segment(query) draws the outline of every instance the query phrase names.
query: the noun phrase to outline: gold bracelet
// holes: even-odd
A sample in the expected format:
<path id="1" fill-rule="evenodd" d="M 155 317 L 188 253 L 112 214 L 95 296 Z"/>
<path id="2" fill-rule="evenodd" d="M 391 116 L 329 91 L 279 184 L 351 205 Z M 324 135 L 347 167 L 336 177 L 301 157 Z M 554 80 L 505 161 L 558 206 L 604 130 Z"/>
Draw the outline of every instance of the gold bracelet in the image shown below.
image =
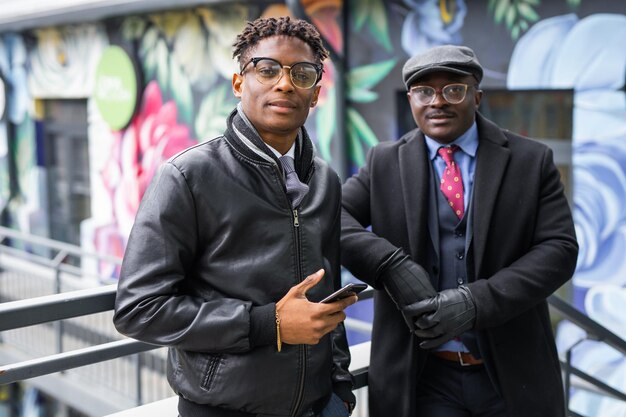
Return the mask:
<path id="1" fill-rule="evenodd" d="M 276 329 L 277 341 L 276 340 L 277 346 L 277 352 L 281 352 L 282 347 L 282 343 L 280 333 L 280 318 L 278 314 L 278 311 L 275 312 Z"/>

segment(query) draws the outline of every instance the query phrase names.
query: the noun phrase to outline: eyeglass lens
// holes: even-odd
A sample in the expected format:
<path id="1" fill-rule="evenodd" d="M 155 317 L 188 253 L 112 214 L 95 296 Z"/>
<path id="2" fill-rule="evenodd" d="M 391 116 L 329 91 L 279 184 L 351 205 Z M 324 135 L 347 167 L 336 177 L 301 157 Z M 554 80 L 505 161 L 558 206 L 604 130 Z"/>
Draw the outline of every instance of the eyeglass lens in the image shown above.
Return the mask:
<path id="1" fill-rule="evenodd" d="M 446 101 L 451 104 L 457 104 L 461 102 L 465 99 L 468 85 L 464 84 L 451 84 L 444 86 L 441 90 L 441 94 Z M 438 92 L 435 88 L 428 86 L 417 86 L 410 89 L 410 95 L 419 103 L 423 105 L 427 105 L 431 104 L 435 101 L 437 92 Z"/>
<path id="2" fill-rule="evenodd" d="M 302 62 L 295 64 L 291 67 L 287 66 L 283 66 L 278 62 L 271 59 L 261 59 L 256 62 L 255 68 L 257 80 L 263 84 L 267 84 L 272 85 L 277 83 L 283 75 L 282 68 L 288 68 L 290 77 L 292 82 L 296 87 L 306 89 L 311 88 L 316 82 L 318 78 L 318 71 L 316 66 L 311 63 Z"/>

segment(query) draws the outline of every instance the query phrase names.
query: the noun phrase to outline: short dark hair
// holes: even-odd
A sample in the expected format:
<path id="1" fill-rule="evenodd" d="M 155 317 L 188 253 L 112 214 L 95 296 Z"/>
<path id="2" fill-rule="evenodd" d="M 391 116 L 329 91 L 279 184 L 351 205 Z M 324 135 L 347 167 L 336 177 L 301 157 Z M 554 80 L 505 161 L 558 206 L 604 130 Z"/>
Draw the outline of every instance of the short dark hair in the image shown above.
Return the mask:
<path id="1" fill-rule="evenodd" d="M 253 21 L 249 21 L 243 31 L 238 35 L 234 44 L 233 58 L 236 58 L 240 65 L 248 59 L 247 53 L 261 40 L 269 37 L 282 35 L 295 37 L 300 39 L 310 46 L 315 57 L 316 63 L 320 63 L 330 55 L 324 46 L 320 35 L 317 29 L 311 24 L 303 20 L 297 19 L 292 19 L 288 16 L 275 18 L 259 18 Z"/>

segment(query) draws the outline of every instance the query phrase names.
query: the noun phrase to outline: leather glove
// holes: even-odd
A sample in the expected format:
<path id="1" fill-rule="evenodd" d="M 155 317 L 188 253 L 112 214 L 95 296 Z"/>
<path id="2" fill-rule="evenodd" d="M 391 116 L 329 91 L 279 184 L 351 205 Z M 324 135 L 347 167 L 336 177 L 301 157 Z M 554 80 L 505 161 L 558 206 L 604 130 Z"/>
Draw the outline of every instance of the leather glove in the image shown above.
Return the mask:
<path id="1" fill-rule="evenodd" d="M 421 348 L 430 349 L 438 346 L 474 327 L 476 316 L 476 309 L 473 297 L 468 287 L 460 285 L 458 288 L 441 291 L 436 297 L 416 303 L 409 307 L 410 313 L 417 317 L 415 321 L 415 335 L 426 340 L 420 343 Z"/>
<path id="2" fill-rule="evenodd" d="M 400 249 L 399 249 L 390 256 L 390 258 L 385 262 L 383 271 L 379 275 L 379 279 L 388 294 L 400 311 L 410 331 L 415 331 L 415 315 L 406 309 L 419 301 L 437 296 L 437 292 L 432 285 L 427 272 Z"/>

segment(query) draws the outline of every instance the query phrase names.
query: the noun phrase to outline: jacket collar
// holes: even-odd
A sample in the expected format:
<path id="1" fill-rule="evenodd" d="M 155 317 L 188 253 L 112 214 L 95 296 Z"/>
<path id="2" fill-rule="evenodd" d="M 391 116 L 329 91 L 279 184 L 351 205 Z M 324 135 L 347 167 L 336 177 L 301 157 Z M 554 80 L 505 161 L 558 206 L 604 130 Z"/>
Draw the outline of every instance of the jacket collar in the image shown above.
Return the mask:
<path id="1" fill-rule="evenodd" d="M 430 167 L 427 149 L 424 140 L 424 134 L 417 128 L 398 140 L 405 142 L 400 145 L 398 152 L 400 175 L 404 208 L 406 215 L 406 224 L 410 246 L 413 250 L 412 257 L 417 260 L 422 260 L 427 248 L 428 240 L 420 238 L 419 228 L 428 222 L 428 198 L 422 198 L 429 195 Z"/>
<path id="2" fill-rule="evenodd" d="M 473 197 L 472 219 L 473 223 L 475 252 L 475 272 L 480 271 L 488 236 L 489 229 L 497 197 L 502 193 L 502 183 L 505 171 L 509 161 L 511 152 L 508 146 L 508 141 L 501 128 L 478 113 L 476 117 L 480 142 L 477 155 Z"/>
<path id="3" fill-rule="evenodd" d="M 227 119 L 227 125 L 224 135 L 230 144 L 239 152 L 258 163 L 265 164 L 274 164 L 280 167 L 281 165 L 276 157 L 262 139 L 252 124 L 245 115 L 241 108 L 240 103 L 230 114 Z M 299 177 L 303 182 L 308 177 L 312 166 L 314 156 L 313 151 L 313 145 L 304 126 L 300 128 L 296 141 L 295 158 L 295 167 Z"/>

